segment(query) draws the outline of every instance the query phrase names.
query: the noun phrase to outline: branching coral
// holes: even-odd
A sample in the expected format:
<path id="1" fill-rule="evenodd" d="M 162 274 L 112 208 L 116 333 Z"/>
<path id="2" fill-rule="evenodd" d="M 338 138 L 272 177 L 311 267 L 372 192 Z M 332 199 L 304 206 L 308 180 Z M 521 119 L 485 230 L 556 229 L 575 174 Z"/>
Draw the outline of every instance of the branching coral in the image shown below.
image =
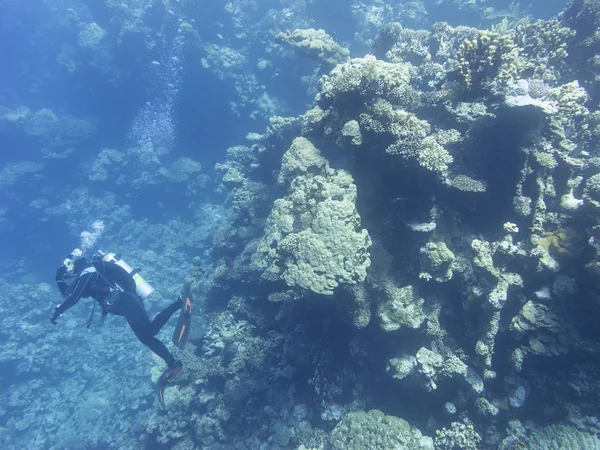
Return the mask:
<path id="1" fill-rule="evenodd" d="M 561 79 L 562 75 L 566 68 L 568 54 L 566 45 L 575 34 L 571 29 L 561 26 L 557 19 L 547 20 L 539 20 L 532 23 L 522 24 L 517 26 L 512 36 L 519 53 L 518 70 L 521 77 L 536 78 L 549 82 L 555 82 Z"/>
<path id="2" fill-rule="evenodd" d="M 508 55 L 514 50 L 514 45 L 510 36 L 485 31 L 481 31 L 476 39 L 466 40 L 458 47 L 458 52 L 459 70 L 462 77 L 467 88 L 472 89 L 478 89 L 484 87 L 498 77 L 503 78 L 517 77 L 516 68 L 508 62 Z"/>
<path id="3" fill-rule="evenodd" d="M 400 139 L 386 149 L 387 153 L 400 155 L 409 162 L 414 161 L 421 167 L 429 171 L 433 172 L 443 180 L 447 179 L 449 166 L 453 161 L 453 157 L 445 147 L 450 144 L 457 143 L 460 139 L 460 134 L 455 130 L 444 130 L 419 138 L 418 128 L 407 128 L 407 133 L 410 133 L 404 139 Z"/>

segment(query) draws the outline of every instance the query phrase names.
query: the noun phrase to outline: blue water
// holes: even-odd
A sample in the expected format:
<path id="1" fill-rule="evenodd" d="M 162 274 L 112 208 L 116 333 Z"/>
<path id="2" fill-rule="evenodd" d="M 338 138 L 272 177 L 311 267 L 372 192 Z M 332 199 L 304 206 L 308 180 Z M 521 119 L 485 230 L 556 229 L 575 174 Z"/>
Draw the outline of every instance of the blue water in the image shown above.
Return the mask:
<path id="1" fill-rule="evenodd" d="M 176 0 L 0 0 L 0 359 L 0 449 L 427 449 L 600 448 L 598 253 L 600 127 L 598 69 L 600 7 L 596 0 L 512 2 L 508 1 L 416 0 L 405 2 L 321 0 Z M 119 253 L 155 290 L 143 303 L 151 319 L 183 293 L 194 297 L 193 329 L 184 351 L 170 345 L 177 313 L 157 335 L 183 363 L 183 371 L 166 390 L 166 409 L 159 405 L 155 382 L 167 367 L 137 339 L 124 319 L 110 313 L 104 321 L 90 298 L 83 298 L 51 324 L 53 309 L 64 301 L 56 287 L 55 271 L 78 248 L 89 258 L 97 250 Z M 334 63 L 282 42 L 280 33 L 320 28 L 349 52 Z M 369 66 L 357 88 L 349 60 L 381 51 L 389 66 Z M 493 52 L 477 30 L 491 30 L 499 36 L 532 29 L 514 49 L 494 40 Z M 411 31 L 431 32 L 439 21 L 460 29 L 445 40 Z M 459 66 L 459 44 L 474 40 L 480 48 L 467 55 L 469 73 Z M 300 152 L 291 151 L 301 135 L 310 141 Z M 454 129 L 457 137 L 444 143 L 439 136 Z M 360 127 L 360 144 L 349 133 L 354 124 Z M 415 430 L 403 438 L 402 418 Z M 361 68 L 374 63 L 367 58 L 352 62 Z M 402 34 L 383 27 L 398 21 Z M 404 61 L 413 63 L 402 82 Z M 328 79 L 338 91 L 328 98 Z M 555 55 L 562 43 L 569 56 Z"/>

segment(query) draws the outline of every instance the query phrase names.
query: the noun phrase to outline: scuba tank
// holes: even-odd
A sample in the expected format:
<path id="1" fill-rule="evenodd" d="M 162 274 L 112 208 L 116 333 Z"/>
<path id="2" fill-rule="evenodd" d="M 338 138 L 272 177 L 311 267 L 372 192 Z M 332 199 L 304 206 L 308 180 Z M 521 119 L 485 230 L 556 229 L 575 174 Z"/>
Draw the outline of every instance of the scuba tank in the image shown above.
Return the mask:
<path id="1" fill-rule="evenodd" d="M 122 268 L 133 280 L 135 284 L 135 293 L 143 300 L 147 298 L 153 291 L 153 289 L 144 279 L 139 273 L 139 269 L 134 269 L 121 258 L 119 254 L 111 253 L 105 253 L 101 251 L 96 252 L 97 257 L 100 257 L 103 262 L 111 262 Z"/>

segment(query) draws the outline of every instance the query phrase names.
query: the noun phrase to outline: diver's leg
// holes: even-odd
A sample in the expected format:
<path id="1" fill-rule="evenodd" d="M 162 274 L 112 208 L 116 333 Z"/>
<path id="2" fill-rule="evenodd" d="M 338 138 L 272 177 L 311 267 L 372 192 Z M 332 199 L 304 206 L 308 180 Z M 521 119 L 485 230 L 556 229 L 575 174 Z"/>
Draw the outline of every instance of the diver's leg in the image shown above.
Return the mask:
<path id="1" fill-rule="evenodd" d="M 143 334 L 137 333 L 134 329 L 134 332 L 140 341 L 145 345 L 158 356 L 163 359 L 169 368 L 173 367 L 175 363 L 175 358 L 169 351 L 165 345 L 157 338 L 147 333 Z"/>
<path id="2" fill-rule="evenodd" d="M 162 328 L 170 318 L 176 311 L 180 310 L 183 304 L 183 299 L 180 298 L 167 307 L 156 316 L 152 322 L 151 327 L 152 325 L 151 332 L 154 337 Z"/>
<path id="3" fill-rule="evenodd" d="M 154 336 L 153 330 L 153 326 L 140 300 L 135 296 L 131 294 L 121 294 L 120 303 L 122 314 L 126 319 L 134 333 L 138 339 L 166 362 L 169 367 L 172 367 L 176 360 L 164 344 Z"/>

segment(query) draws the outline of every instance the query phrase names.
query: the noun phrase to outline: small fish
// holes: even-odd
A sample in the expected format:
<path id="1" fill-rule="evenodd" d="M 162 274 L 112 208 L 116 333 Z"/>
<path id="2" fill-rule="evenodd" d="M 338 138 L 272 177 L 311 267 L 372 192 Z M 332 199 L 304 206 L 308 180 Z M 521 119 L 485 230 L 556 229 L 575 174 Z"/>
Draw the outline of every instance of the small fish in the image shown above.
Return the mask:
<path id="1" fill-rule="evenodd" d="M 222 40 L 223 40 L 223 36 L 221 34 L 217 34 L 217 37 Z"/>
<path id="2" fill-rule="evenodd" d="M 160 62 L 159 62 L 155 60 L 154 60 L 150 63 L 155 66 L 159 66 L 161 65 Z"/>

